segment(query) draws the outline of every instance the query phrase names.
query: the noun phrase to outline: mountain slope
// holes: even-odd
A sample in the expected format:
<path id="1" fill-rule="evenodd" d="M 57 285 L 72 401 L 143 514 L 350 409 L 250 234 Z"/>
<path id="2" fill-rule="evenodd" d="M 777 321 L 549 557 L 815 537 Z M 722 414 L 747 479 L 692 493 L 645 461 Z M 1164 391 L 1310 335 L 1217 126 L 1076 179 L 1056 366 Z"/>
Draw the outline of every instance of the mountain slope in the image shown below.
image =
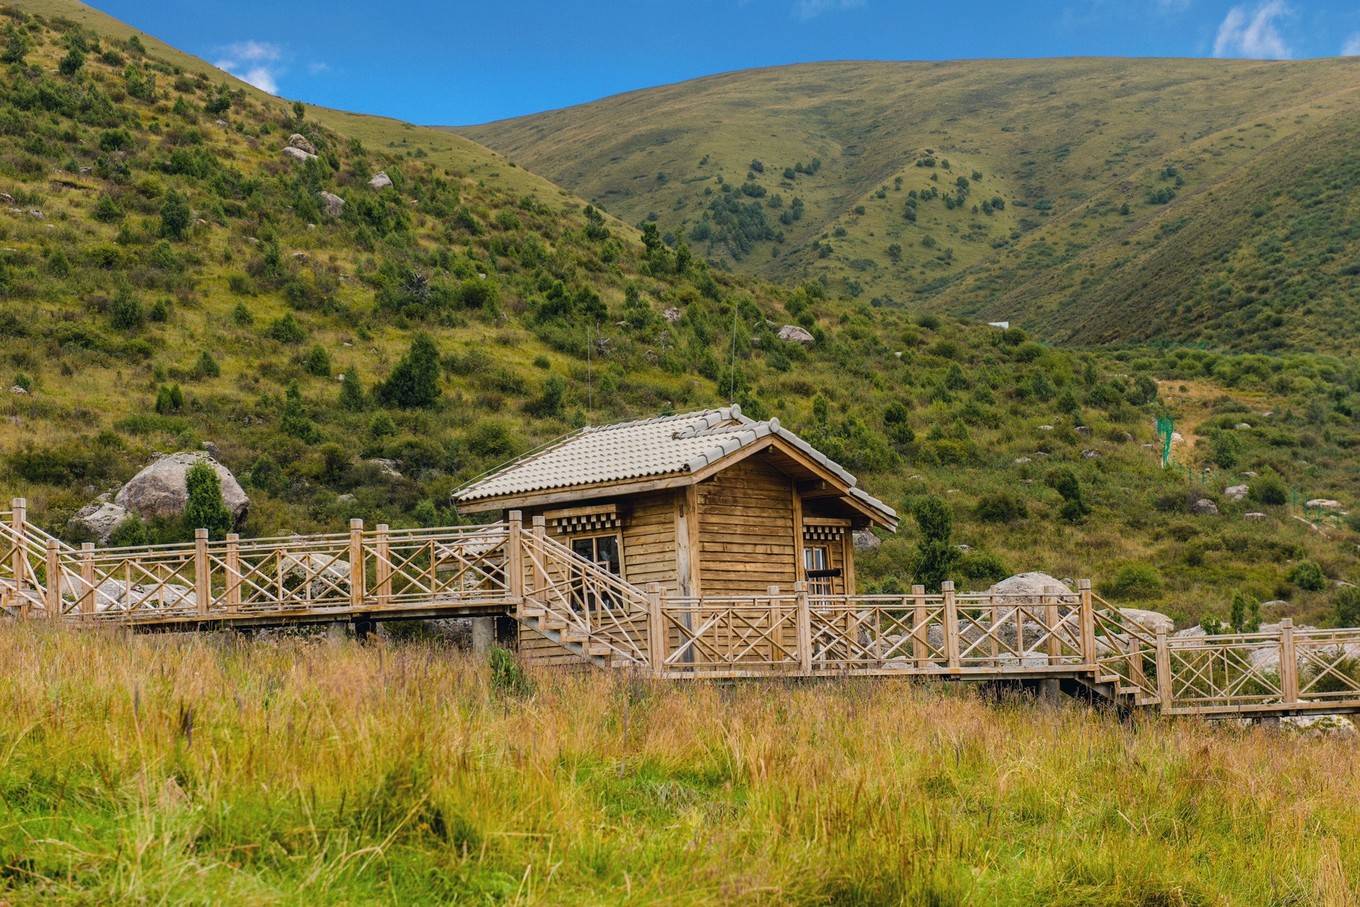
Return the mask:
<path id="1" fill-rule="evenodd" d="M 932 63 L 825 63 L 734 73 L 605 99 L 596 103 L 462 130 L 632 222 L 656 218 L 664 233 L 740 270 L 782 280 L 820 279 L 836 290 L 886 303 L 925 305 L 1033 326 L 1052 338 L 1086 343 L 1158 338 L 1251 349 L 1279 346 L 1339 348 L 1357 333 L 1344 308 L 1357 289 L 1354 266 L 1360 247 L 1346 225 L 1356 193 L 1351 136 L 1360 124 L 1360 64 L 1350 59 L 1275 63 L 1237 61 L 1071 59 Z"/>

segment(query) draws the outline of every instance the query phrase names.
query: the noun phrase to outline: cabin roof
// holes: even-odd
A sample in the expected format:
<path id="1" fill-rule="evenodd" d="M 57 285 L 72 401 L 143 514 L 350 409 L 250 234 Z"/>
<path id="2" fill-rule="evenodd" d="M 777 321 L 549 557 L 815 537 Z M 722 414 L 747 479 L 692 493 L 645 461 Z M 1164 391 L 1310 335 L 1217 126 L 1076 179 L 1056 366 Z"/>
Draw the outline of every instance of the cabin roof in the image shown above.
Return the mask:
<path id="1" fill-rule="evenodd" d="M 892 508 L 857 487 L 857 480 L 853 475 L 792 432 L 781 427 L 777 418 L 758 422 L 742 415 L 739 405 L 602 426 L 588 426 L 554 441 L 474 480 L 453 494 L 455 503 L 468 504 L 495 498 L 520 497 L 587 486 L 594 493 L 603 485 L 630 483 L 654 478 L 691 476 L 770 437 L 777 439 L 819 465 L 842 489 L 844 494 L 875 513 L 878 522 L 895 527 L 896 513 Z"/>

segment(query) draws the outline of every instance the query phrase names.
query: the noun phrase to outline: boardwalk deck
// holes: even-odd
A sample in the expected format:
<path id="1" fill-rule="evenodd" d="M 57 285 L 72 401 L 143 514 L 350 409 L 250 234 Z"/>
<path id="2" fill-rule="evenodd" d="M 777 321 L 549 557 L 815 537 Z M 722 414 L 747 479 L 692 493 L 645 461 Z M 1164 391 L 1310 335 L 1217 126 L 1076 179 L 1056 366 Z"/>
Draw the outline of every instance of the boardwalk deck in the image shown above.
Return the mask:
<path id="1" fill-rule="evenodd" d="M 347 533 L 256 539 L 211 540 L 200 530 L 193 544 L 122 548 L 70 547 L 27 522 L 22 499 L 0 521 L 0 613 L 17 620 L 55 620 L 73 626 L 115 625 L 166 631 L 509 614 L 525 626 L 601 666 L 635 670 L 668 680 L 862 676 L 1004 681 L 1066 680 L 1125 707 L 1155 709 L 1172 716 L 1247 717 L 1360 712 L 1360 682 L 1348 668 L 1360 646 L 1360 629 L 1297 630 L 1286 619 L 1278 632 L 1178 638 L 1150 633 L 1095 596 L 1088 581 L 1040 596 L 956 592 L 948 582 L 938 594 L 916 587 L 906 595 L 816 595 L 804 585 L 733 597 L 666 597 L 658 584 L 638 589 L 540 532 L 526 531 L 518 517 L 487 525 L 398 531 L 353 520 Z"/>

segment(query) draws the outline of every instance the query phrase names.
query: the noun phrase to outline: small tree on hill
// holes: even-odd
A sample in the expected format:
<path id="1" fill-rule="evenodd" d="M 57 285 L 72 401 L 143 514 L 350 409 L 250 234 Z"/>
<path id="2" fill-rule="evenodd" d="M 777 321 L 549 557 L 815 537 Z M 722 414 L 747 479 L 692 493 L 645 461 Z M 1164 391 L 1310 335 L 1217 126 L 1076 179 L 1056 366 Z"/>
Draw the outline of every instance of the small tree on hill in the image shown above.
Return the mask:
<path id="1" fill-rule="evenodd" d="M 183 517 L 186 529 L 206 528 L 213 537 L 220 537 L 231 528 L 232 518 L 222 496 L 219 478 L 214 468 L 206 462 L 199 462 L 190 467 L 186 474 L 188 498 Z"/>
<path id="2" fill-rule="evenodd" d="M 418 334 L 414 339 L 408 353 L 396 366 L 386 380 L 376 388 L 376 396 L 383 403 L 404 408 L 431 407 L 438 399 L 441 393 L 439 382 L 440 372 L 437 346 L 428 335 Z"/>
<path id="3" fill-rule="evenodd" d="M 1342 587 L 1337 593 L 1334 602 L 1337 625 L 1343 627 L 1353 627 L 1360 626 L 1360 588 L 1352 586 Z"/>
<path id="4" fill-rule="evenodd" d="M 356 369 L 352 366 L 343 373 L 339 397 L 341 407 L 349 411 L 361 411 L 365 406 L 367 401 L 361 380 Z"/>
<path id="5" fill-rule="evenodd" d="M 191 211 L 187 200 L 184 195 L 176 191 L 171 191 L 167 196 L 161 208 L 161 235 L 171 239 L 180 240 L 184 239 L 187 234 L 191 219 Z"/>
<path id="6" fill-rule="evenodd" d="M 924 499 L 915 506 L 913 514 L 922 535 L 918 544 L 918 557 L 915 573 L 916 581 L 931 590 L 938 589 L 943 581 L 948 579 L 958 554 L 952 543 L 952 515 L 947 506 L 941 499 L 932 496 Z"/>
<path id="7" fill-rule="evenodd" d="M 1259 600 L 1248 593 L 1239 590 L 1234 593 L 1231 603 L 1230 620 L 1234 632 L 1253 633 L 1258 631 L 1261 623 L 1261 610 Z"/>
<path id="8" fill-rule="evenodd" d="M 1050 474 L 1047 479 L 1047 484 L 1059 493 L 1064 502 L 1060 512 L 1064 520 L 1073 523 L 1081 523 L 1089 513 L 1091 508 L 1086 502 L 1076 475 L 1070 469 L 1059 469 Z"/>
<path id="9" fill-rule="evenodd" d="M 4 30 L 4 44 L 3 51 L 0 51 L 0 62 L 8 64 L 15 64 L 22 63 L 30 48 L 27 37 L 11 22 Z"/>

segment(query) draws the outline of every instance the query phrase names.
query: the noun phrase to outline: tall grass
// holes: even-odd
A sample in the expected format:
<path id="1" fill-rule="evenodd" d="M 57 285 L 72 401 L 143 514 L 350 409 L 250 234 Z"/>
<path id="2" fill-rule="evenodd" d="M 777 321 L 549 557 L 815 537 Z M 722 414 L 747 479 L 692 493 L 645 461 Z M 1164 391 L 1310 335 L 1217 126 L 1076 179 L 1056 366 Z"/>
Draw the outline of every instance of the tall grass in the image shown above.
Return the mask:
<path id="1" fill-rule="evenodd" d="M 1360 776 L 1353 746 L 1248 729 L 1147 719 L 1124 723 L 1077 706 L 1051 707 L 1020 700 L 987 703 L 967 689 L 892 682 L 660 686 L 623 676 L 538 674 L 514 696 L 495 684 L 485 661 L 416 644 L 155 637 L 0 626 L 0 901 L 237 903 L 747 903 L 1354 904 L 1360 869 Z"/>

